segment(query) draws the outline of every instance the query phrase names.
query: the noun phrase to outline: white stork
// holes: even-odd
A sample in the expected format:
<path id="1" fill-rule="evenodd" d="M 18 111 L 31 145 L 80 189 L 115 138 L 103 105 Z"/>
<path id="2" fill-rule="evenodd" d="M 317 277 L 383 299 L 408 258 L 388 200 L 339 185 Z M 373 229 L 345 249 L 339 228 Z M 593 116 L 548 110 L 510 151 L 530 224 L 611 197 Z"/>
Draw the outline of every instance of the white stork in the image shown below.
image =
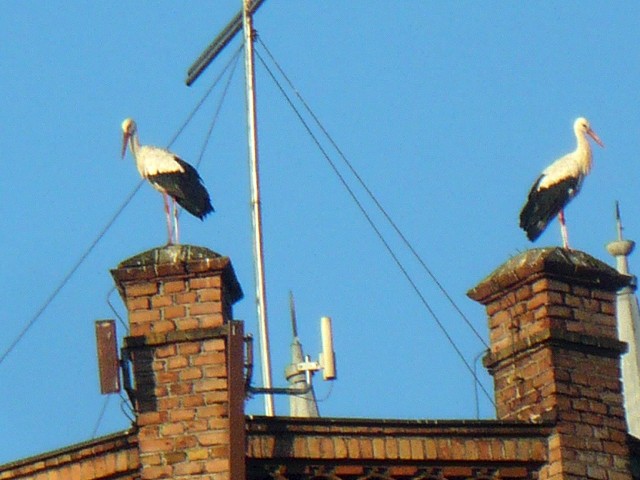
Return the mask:
<path id="1" fill-rule="evenodd" d="M 587 118 L 580 117 L 574 121 L 574 131 L 577 141 L 577 146 L 574 151 L 558 159 L 545 169 L 533 185 L 528 195 L 527 201 L 520 214 L 520 226 L 526 233 L 529 240 L 534 241 L 539 237 L 553 218 L 557 215 L 560 223 L 564 249 L 569 249 L 568 235 L 564 215 L 564 208 L 579 191 L 586 176 L 592 168 L 592 154 L 590 145 L 586 135 L 590 136 L 601 147 L 605 146 L 591 128 Z"/>
<path id="2" fill-rule="evenodd" d="M 178 243 L 178 218 L 176 203 L 199 219 L 203 220 L 205 216 L 214 211 L 210 201 L 210 197 L 196 169 L 173 153 L 165 149 L 153 146 L 145 145 L 141 146 L 139 141 L 136 124 L 132 118 L 126 118 L 122 124 L 123 137 L 122 152 L 122 158 L 125 158 L 127 143 L 135 160 L 138 171 L 143 178 L 149 181 L 154 188 L 163 194 L 165 214 L 167 218 L 168 244 Z M 174 223 L 173 228 L 171 218 L 168 197 L 172 197 Z"/>

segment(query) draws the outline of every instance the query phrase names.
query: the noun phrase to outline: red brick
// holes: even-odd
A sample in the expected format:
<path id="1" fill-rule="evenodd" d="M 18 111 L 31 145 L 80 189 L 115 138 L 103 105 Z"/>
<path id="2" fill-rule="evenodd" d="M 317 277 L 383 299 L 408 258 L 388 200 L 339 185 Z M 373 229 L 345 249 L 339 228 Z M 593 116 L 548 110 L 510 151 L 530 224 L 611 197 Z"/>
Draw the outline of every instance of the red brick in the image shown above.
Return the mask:
<path id="1" fill-rule="evenodd" d="M 164 421 L 163 415 L 159 412 L 143 412 L 138 414 L 137 419 L 137 423 L 139 426 L 152 425 L 160 423 Z"/>
<path id="2" fill-rule="evenodd" d="M 223 365 L 219 365 L 213 364 L 215 365 L 211 365 L 203 367 L 204 378 L 226 378 L 228 374 L 227 375 L 227 370 L 226 365 L 222 364 Z"/>
<path id="3" fill-rule="evenodd" d="M 519 301 L 525 300 L 530 298 L 533 294 L 531 287 L 528 285 L 524 285 L 517 290 L 515 296 L 516 294 L 516 300 Z"/>
<path id="4" fill-rule="evenodd" d="M 138 284 L 130 284 L 125 286 L 125 293 L 127 298 L 135 297 L 152 295 L 158 292 L 158 283 L 140 283 Z"/>
<path id="5" fill-rule="evenodd" d="M 199 343 L 193 342 L 189 342 L 191 343 L 182 343 L 178 345 L 178 353 L 181 355 L 189 355 L 193 354 L 198 353 L 200 352 L 201 346 Z"/>
<path id="6" fill-rule="evenodd" d="M 189 361 L 187 357 L 181 356 L 173 356 L 175 357 L 168 358 L 167 361 L 167 369 L 171 370 L 174 369 L 181 369 L 189 365 Z"/>
<path id="7" fill-rule="evenodd" d="M 164 455 L 164 459 L 165 461 L 168 465 L 172 465 L 178 463 L 183 462 L 186 460 L 187 456 L 185 452 L 171 452 Z"/>
<path id="8" fill-rule="evenodd" d="M 320 441 L 318 437 L 306 437 L 306 450 L 308 453 L 309 458 L 317 459 L 321 458 L 320 445 Z"/>
<path id="9" fill-rule="evenodd" d="M 218 327 L 224 324 L 225 318 L 222 313 L 214 313 L 216 314 L 201 315 L 197 316 L 200 329 L 201 328 L 213 328 Z"/>
<path id="10" fill-rule="evenodd" d="M 179 408 L 181 409 L 176 408 L 169 411 L 169 417 L 170 421 L 175 422 L 187 421 L 195 419 L 196 412 L 194 408 Z"/>
<path id="11" fill-rule="evenodd" d="M 335 457 L 334 445 L 333 440 L 329 437 L 320 437 L 320 451 L 323 458 L 327 459 L 331 459 Z"/>
<path id="12" fill-rule="evenodd" d="M 174 396 L 172 397 L 165 397 L 157 399 L 157 406 L 158 410 L 173 410 L 179 406 L 179 398 Z"/>
<path id="13" fill-rule="evenodd" d="M 294 438 L 293 443 L 292 449 L 293 455 L 299 458 L 309 458 L 310 454 L 309 455 L 307 440 L 303 437 L 299 436 Z M 266 458 L 270 458 L 273 454 L 272 450 L 266 451 L 261 447 L 265 446 L 262 442 L 260 443 L 262 456 Z"/>
<path id="14" fill-rule="evenodd" d="M 191 289 L 217 288 L 220 288 L 222 285 L 221 278 L 218 276 L 210 276 L 212 277 L 207 277 L 193 278 L 189 280 L 189 285 Z"/>
<path id="15" fill-rule="evenodd" d="M 175 295 L 175 300 L 177 304 L 186 304 L 193 303 L 197 300 L 198 296 L 197 292 L 195 291 L 188 291 L 190 292 L 180 293 Z"/>
<path id="16" fill-rule="evenodd" d="M 228 392 L 224 390 L 217 390 L 213 391 L 206 392 L 201 395 L 204 400 L 204 404 L 220 403 L 228 400 L 229 396 Z"/>
<path id="17" fill-rule="evenodd" d="M 206 288 L 204 289 L 199 289 L 197 295 L 198 301 L 203 302 L 220 302 L 222 299 L 222 291 L 218 288 Z"/>
<path id="18" fill-rule="evenodd" d="M 215 351 L 210 353 L 202 354 L 194 358 L 192 362 L 194 366 L 199 366 L 209 364 L 222 364 L 226 363 L 226 356 L 224 352 Z"/>
<path id="19" fill-rule="evenodd" d="M 202 460 L 209 458 L 209 453 L 207 449 L 205 448 L 194 448 L 196 449 L 191 449 L 187 451 L 187 456 L 189 461 L 192 462 Z"/>
<path id="20" fill-rule="evenodd" d="M 179 318 L 175 319 L 175 323 L 178 330 L 186 330 L 195 329 L 200 327 L 200 321 L 196 318 L 191 317 L 187 318 Z"/>
<path id="21" fill-rule="evenodd" d="M 229 443 L 229 434 L 228 430 L 223 432 L 219 432 L 205 433 L 198 434 L 197 437 L 199 444 L 203 446 L 220 445 L 225 445 Z"/>
<path id="22" fill-rule="evenodd" d="M 222 352 L 226 351 L 225 348 L 225 341 L 221 339 L 211 339 L 213 340 L 208 340 L 203 343 L 203 351 L 218 351 Z"/>
<path id="23" fill-rule="evenodd" d="M 222 403 L 218 405 L 214 405 L 198 407 L 196 409 L 199 418 L 208 417 L 220 417 L 228 415 L 228 407 Z"/>
<path id="24" fill-rule="evenodd" d="M 386 451 L 385 442 L 384 438 L 376 437 L 372 438 L 373 453 L 375 460 L 382 460 L 386 458 Z"/>
<path id="25" fill-rule="evenodd" d="M 204 472 L 204 465 L 200 462 L 185 462 L 178 464 L 174 465 L 173 470 L 174 479 L 180 476 L 183 476 L 199 474 Z"/>
<path id="26" fill-rule="evenodd" d="M 230 421 L 228 417 L 223 418 L 211 417 L 206 422 L 208 429 L 213 430 L 229 430 L 230 426 Z"/>
<path id="27" fill-rule="evenodd" d="M 174 305 L 168 306 L 162 309 L 164 319 L 173 319 L 183 317 L 186 315 L 186 310 L 185 306 L 181 305 Z"/>
<path id="28" fill-rule="evenodd" d="M 164 333 L 176 330 L 176 326 L 174 322 L 166 320 L 158 320 L 160 321 L 155 321 L 151 323 L 150 328 L 153 333 Z"/>
<path id="29" fill-rule="evenodd" d="M 209 423 L 212 419 L 195 419 L 193 420 L 184 422 L 185 427 L 189 432 L 196 433 L 206 431 L 209 427 Z M 183 405 L 186 407 L 195 407 L 199 405 Z"/>
<path id="30" fill-rule="evenodd" d="M 165 466 L 156 466 L 146 467 L 142 469 L 140 478 L 144 480 L 153 480 L 163 478 L 171 478 L 173 470 L 171 466 L 167 465 Z"/>
<path id="31" fill-rule="evenodd" d="M 176 345 L 174 344 L 168 344 L 170 345 L 166 345 L 158 347 L 155 351 L 155 355 L 157 358 L 161 358 L 170 357 L 176 355 L 176 350 L 177 352 Z"/>
<path id="32" fill-rule="evenodd" d="M 194 387 L 194 391 L 198 393 L 215 390 L 227 390 L 228 386 L 227 379 L 223 378 L 211 378 L 200 381 Z"/>
<path id="33" fill-rule="evenodd" d="M 161 383 L 176 383 L 178 380 L 178 371 L 172 371 L 168 372 L 158 372 L 156 376 L 158 382 Z"/>
<path id="34" fill-rule="evenodd" d="M 398 438 L 398 455 L 401 460 L 407 460 L 411 459 L 411 443 L 408 438 Z"/>
<path id="35" fill-rule="evenodd" d="M 194 389 L 193 384 L 189 383 L 175 383 L 171 385 L 170 386 L 170 390 L 171 394 L 176 395 L 183 395 L 192 393 Z"/>
<path id="36" fill-rule="evenodd" d="M 180 381 L 195 380 L 203 377 L 203 372 L 201 368 L 195 367 L 191 367 L 183 369 L 179 372 L 179 377 Z"/>
<path id="37" fill-rule="evenodd" d="M 141 323 L 131 324 L 130 329 L 130 336 L 143 336 L 151 334 L 151 322 Z"/>
<path id="38" fill-rule="evenodd" d="M 130 322 L 135 323 L 140 323 L 156 321 L 160 319 L 160 312 L 157 310 L 138 310 L 130 312 L 129 317 Z"/>
<path id="39" fill-rule="evenodd" d="M 163 285 L 162 290 L 164 294 L 185 292 L 186 287 L 186 283 L 182 280 L 178 280 L 174 281 L 167 281 L 162 284 Z"/>
<path id="40" fill-rule="evenodd" d="M 184 424 L 180 423 L 168 423 L 161 426 L 159 431 L 162 436 L 167 436 L 167 437 L 179 435 L 183 433 L 185 429 Z"/>
<path id="41" fill-rule="evenodd" d="M 212 460 L 208 460 L 205 464 L 205 471 L 209 473 L 216 473 L 229 471 L 230 463 L 228 459 L 214 459 Z M 217 475 L 216 478 L 220 478 Z"/>
<path id="42" fill-rule="evenodd" d="M 197 303 L 189 305 L 189 315 L 202 315 L 215 313 L 221 311 L 221 304 L 217 302 L 204 302 L 200 303 Z"/>
<path id="43" fill-rule="evenodd" d="M 192 448 L 197 446 L 197 439 L 195 435 L 186 435 L 186 434 L 180 437 L 175 440 L 175 448 L 178 450 L 183 450 L 188 448 Z"/>
<path id="44" fill-rule="evenodd" d="M 385 438 L 385 458 L 390 459 L 397 459 L 399 454 L 398 451 L 398 442 L 396 438 L 390 437 Z"/>
<path id="45" fill-rule="evenodd" d="M 167 451 L 171 450 L 174 446 L 174 442 L 172 439 L 162 438 L 156 439 L 150 438 L 148 439 L 143 437 L 139 439 L 139 447 L 141 452 L 156 452 Z"/>
<path id="46" fill-rule="evenodd" d="M 337 436 L 333 438 L 333 446 L 335 454 L 335 458 L 340 459 L 345 459 L 349 458 L 349 455 L 346 440 L 342 437 Z"/>
<path id="47" fill-rule="evenodd" d="M 149 308 L 149 297 L 145 296 L 139 297 L 131 297 L 127 299 L 127 307 L 129 311 L 138 310 L 144 310 Z"/>

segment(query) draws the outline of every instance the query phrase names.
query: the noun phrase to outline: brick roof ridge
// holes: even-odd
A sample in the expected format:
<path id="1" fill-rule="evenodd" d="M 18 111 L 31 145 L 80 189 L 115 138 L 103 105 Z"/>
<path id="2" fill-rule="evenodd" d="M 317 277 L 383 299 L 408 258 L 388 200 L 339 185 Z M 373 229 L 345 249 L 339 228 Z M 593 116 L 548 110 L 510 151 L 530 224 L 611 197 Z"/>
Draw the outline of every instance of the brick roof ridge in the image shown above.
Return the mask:
<path id="1" fill-rule="evenodd" d="M 71 454 L 87 449 L 87 457 L 95 456 L 97 447 L 103 446 L 111 443 L 113 448 L 107 448 L 103 451 L 118 450 L 128 447 L 130 445 L 137 444 L 136 426 L 132 426 L 125 430 L 112 433 L 102 436 L 79 442 L 56 449 L 26 457 L 3 464 L 0 464 L 0 472 L 11 470 L 27 465 L 34 464 L 57 457 L 65 457 L 60 463 L 72 461 Z"/>
<path id="2" fill-rule="evenodd" d="M 317 427 L 328 433 L 332 432 L 331 428 L 342 429 L 346 427 L 354 427 L 388 429 L 398 428 L 417 429 L 470 429 L 476 431 L 482 429 L 493 429 L 504 431 L 511 429 L 515 429 L 522 432 L 527 431 L 533 435 L 547 435 L 547 430 L 553 427 L 554 423 L 545 421 L 533 422 L 518 420 L 482 419 L 399 419 L 332 417 L 316 417 L 312 418 L 296 417 L 275 417 L 259 415 L 246 415 L 248 431 L 255 433 L 263 429 L 284 427 L 291 428 Z"/>

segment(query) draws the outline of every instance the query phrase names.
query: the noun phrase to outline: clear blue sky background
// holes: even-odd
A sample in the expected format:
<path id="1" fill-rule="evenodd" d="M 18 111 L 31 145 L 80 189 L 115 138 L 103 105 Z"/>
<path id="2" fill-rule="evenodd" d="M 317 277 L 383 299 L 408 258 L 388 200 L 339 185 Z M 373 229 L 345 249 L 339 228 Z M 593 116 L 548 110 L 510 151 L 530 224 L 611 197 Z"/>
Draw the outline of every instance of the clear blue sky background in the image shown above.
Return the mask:
<path id="1" fill-rule="evenodd" d="M 466 298 L 465 292 L 509 257 L 532 246 L 517 225 L 517 216 L 532 182 L 546 164 L 575 147 L 571 125 L 576 116 L 587 116 L 607 148 L 594 147 L 595 168 L 566 214 L 573 246 L 611 263 L 603 245 L 614 237 L 613 202 L 620 199 L 627 237 L 640 239 L 639 170 L 640 131 L 639 2 L 433 2 L 268 0 L 255 17 L 255 25 L 261 37 L 343 151 L 469 319 L 486 339 L 484 309 Z M 210 2 L 4 2 L 0 19 L 0 113 L 1 199 L 0 352 L 5 351 L 95 239 L 140 179 L 131 158 L 120 160 L 120 122 L 129 115 L 137 119 L 142 142 L 166 146 L 239 45 L 239 37 L 191 89 L 183 85 L 187 68 L 239 8 L 240 0 Z M 323 416 L 403 418 L 476 418 L 472 378 L 375 236 L 260 64 L 257 71 L 267 279 L 275 383 L 283 387 L 291 337 L 288 310 L 288 290 L 295 293 L 301 337 L 307 352 L 316 358 L 320 347 L 319 316 L 332 315 L 340 379 L 332 385 L 315 382 Z M 97 378 L 93 320 L 114 317 L 106 301 L 113 284 L 109 271 L 125 258 L 164 243 L 166 237 L 161 196 L 146 184 L 0 367 L 0 464 L 91 438 L 103 404 Z M 182 242 L 206 246 L 231 258 L 246 296 L 235 308 L 235 318 L 246 320 L 246 329 L 256 334 L 243 79 L 241 61 L 199 169 L 218 211 L 203 223 L 184 214 Z M 445 300 L 387 226 L 380 226 L 470 364 L 484 347 Z M 197 161 L 222 89 L 218 87 L 172 148 L 189 162 Z M 116 396 L 109 401 L 97 435 L 126 429 L 129 423 Z M 559 245 L 560 233 L 555 221 L 535 246 Z M 493 418 L 492 404 L 480 397 L 480 417 Z M 247 412 L 262 413 L 262 398 L 248 401 Z M 109 296 L 121 315 L 126 315 L 118 296 Z M 277 412 L 286 415 L 286 404 L 278 400 Z M 482 372 L 481 379 L 489 390 L 492 380 Z M 324 142 L 334 161 L 341 160 Z"/>

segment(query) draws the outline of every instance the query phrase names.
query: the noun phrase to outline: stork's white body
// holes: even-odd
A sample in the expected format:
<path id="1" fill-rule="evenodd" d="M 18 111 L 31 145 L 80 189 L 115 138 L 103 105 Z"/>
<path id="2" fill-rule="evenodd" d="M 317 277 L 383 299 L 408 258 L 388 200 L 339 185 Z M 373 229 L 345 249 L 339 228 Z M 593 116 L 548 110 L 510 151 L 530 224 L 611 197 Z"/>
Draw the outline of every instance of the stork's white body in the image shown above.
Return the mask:
<path id="1" fill-rule="evenodd" d="M 586 176 L 590 173 L 592 166 L 592 151 L 586 135 L 591 136 L 599 145 L 604 146 L 585 118 L 580 117 L 574 123 L 574 131 L 577 143 L 576 150 L 560 158 L 547 167 L 538 178 L 530 190 L 527 201 L 520 214 L 520 225 L 526 232 L 528 238 L 532 241 L 536 240 L 546 228 L 549 222 L 557 215 L 560 222 L 564 248 L 569 248 L 568 235 L 564 215 L 564 208 L 580 190 Z"/>
<path id="2" fill-rule="evenodd" d="M 176 155 L 165 149 L 153 146 L 138 146 L 133 154 L 136 162 L 136 166 L 141 176 L 146 179 L 162 173 L 184 173 L 184 169 L 176 160 Z"/>
<path id="3" fill-rule="evenodd" d="M 202 182 L 198 172 L 189 164 L 170 151 L 154 146 L 140 145 L 135 122 L 131 119 L 126 119 L 121 126 L 124 134 L 122 156 L 124 156 L 128 144 L 136 163 L 137 168 L 141 176 L 149 181 L 154 188 L 163 194 L 165 212 L 167 216 L 168 244 L 178 243 L 179 237 L 176 202 L 192 214 L 201 219 L 213 211 L 208 193 Z M 171 197 L 173 205 L 173 229 L 172 226 L 171 215 L 167 196 Z"/>

